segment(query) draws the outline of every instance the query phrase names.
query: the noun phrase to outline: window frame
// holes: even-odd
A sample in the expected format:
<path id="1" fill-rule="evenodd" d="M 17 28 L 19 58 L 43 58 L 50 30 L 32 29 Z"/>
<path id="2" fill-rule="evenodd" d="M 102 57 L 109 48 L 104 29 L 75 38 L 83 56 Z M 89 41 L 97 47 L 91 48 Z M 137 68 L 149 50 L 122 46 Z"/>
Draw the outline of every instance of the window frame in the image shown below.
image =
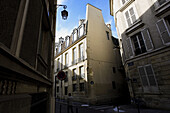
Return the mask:
<path id="1" fill-rule="evenodd" d="M 136 10 L 136 8 L 134 4 L 132 4 L 132 5 L 126 8 L 123 13 L 124 18 L 126 22 L 125 21 L 126 24 L 127 29 L 128 28 L 132 26 L 138 19 L 139 18 L 138 14 Z M 135 22 L 133 22 L 131 17 L 132 17 L 129 10 L 131 10 L 129 9 L 133 8 L 134 14 L 136 18 Z M 131 26 L 130 24 L 129 26 L 126 18 L 126 14 L 125 14 L 127 11 L 128 13 L 130 17 L 129 17 L 131 22 Z"/>
<path id="2" fill-rule="evenodd" d="M 146 64 L 148 65 L 139 66 L 137 67 L 139 78 L 140 76 L 140 79 L 144 92 L 150 92 L 153 91 L 151 92 L 156 91 L 157 93 L 158 89 L 158 83 L 156 78 L 155 73 L 153 69 L 152 64 Z M 153 86 L 150 85 L 149 76 L 147 73 L 146 68 L 148 66 L 150 66 L 152 70 L 153 74 L 153 75 L 155 82 L 155 83 L 157 85 Z M 147 80 L 148 86 L 144 86 L 143 83 L 139 70 L 139 68 L 144 68 L 145 75 Z"/>
<path id="3" fill-rule="evenodd" d="M 158 25 L 157 24 L 158 22 L 163 21 L 164 25 L 169 36 L 170 36 L 170 32 L 168 28 L 167 24 L 164 18 L 161 19 L 156 22 L 156 26 L 158 30 L 159 34 L 164 45 L 170 45 L 170 42 L 166 43 L 165 44 L 164 40 L 162 36 L 162 33 L 161 33 Z M 164 32 L 165 32 L 165 31 L 164 30 Z"/>

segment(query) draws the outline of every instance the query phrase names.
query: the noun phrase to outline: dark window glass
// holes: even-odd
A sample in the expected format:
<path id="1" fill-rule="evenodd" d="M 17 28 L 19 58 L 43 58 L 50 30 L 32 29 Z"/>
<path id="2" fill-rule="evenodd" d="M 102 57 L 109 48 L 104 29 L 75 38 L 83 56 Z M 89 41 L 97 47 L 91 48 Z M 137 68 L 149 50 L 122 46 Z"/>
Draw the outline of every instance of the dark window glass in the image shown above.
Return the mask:
<path id="1" fill-rule="evenodd" d="M 112 81 L 112 85 L 113 89 L 116 89 L 116 85 L 115 81 Z"/>

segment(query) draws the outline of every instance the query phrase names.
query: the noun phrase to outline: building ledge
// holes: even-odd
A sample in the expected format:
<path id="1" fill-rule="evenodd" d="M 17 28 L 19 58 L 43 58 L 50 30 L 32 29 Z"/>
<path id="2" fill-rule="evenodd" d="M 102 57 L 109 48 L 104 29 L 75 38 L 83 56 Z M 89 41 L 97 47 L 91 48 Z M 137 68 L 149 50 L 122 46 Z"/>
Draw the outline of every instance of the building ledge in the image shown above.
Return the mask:
<path id="1" fill-rule="evenodd" d="M 133 31 L 137 31 L 135 30 L 143 26 L 145 24 L 141 22 L 143 21 L 139 19 L 124 32 L 127 34 L 129 34 L 133 32 Z"/>
<path id="2" fill-rule="evenodd" d="M 160 6 L 158 6 L 155 10 L 156 13 L 155 16 L 159 16 L 169 11 L 170 9 L 170 1 L 168 1 L 166 2 Z"/>
<path id="3" fill-rule="evenodd" d="M 135 1 L 136 0 L 130 0 L 124 4 L 119 10 L 121 12 L 125 10 L 131 3 Z"/>

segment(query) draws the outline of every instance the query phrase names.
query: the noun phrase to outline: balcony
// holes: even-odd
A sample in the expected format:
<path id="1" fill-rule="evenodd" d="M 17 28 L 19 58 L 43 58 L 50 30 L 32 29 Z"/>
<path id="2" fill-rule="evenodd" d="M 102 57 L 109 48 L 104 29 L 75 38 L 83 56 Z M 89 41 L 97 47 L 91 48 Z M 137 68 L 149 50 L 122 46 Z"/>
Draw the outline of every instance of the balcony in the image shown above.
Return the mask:
<path id="1" fill-rule="evenodd" d="M 72 76 L 72 80 L 75 81 L 77 80 L 77 75 L 73 75 L 75 76 Z"/>

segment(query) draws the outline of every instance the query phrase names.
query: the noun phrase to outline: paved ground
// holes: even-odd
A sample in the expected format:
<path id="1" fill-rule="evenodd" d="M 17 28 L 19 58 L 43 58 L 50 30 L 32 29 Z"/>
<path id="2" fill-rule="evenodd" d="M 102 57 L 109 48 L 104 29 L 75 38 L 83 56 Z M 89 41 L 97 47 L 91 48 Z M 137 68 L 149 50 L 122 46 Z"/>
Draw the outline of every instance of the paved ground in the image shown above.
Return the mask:
<path id="1" fill-rule="evenodd" d="M 89 106 L 86 104 L 85 104 L 74 102 L 73 105 L 73 109 L 74 113 L 166 113 L 170 113 L 170 111 L 161 110 L 155 109 L 148 109 L 140 108 L 140 111 L 138 111 L 137 107 L 132 105 L 122 105 L 118 107 L 118 108 L 112 105 L 107 105 L 93 106 Z M 67 113 L 67 105 L 66 101 L 58 101 L 57 99 L 56 104 L 56 113 Z M 71 112 L 72 111 L 68 112 L 71 113 Z M 119 112 L 118 111 L 119 108 Z"/>

